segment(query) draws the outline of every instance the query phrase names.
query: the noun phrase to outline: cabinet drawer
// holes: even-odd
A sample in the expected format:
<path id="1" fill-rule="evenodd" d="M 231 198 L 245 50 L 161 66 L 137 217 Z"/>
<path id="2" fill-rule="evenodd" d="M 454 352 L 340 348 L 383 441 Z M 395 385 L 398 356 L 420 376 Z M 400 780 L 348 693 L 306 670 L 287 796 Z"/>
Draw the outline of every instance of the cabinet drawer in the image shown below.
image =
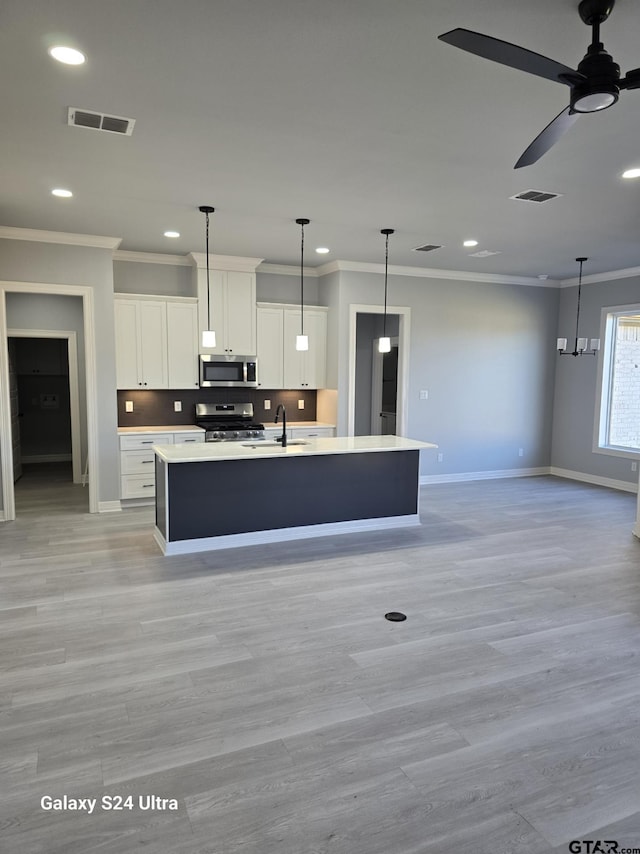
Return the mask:
<path id="1" fill-rule="evenodd" d="M 121 461 L 120 465 L 121 475 L 140 475 L 147 476 L 154 473 L 155 454 L 149 450 L 143 450 L 141 451 L 126 451 L 121 453 Z"/>
<path id="2" fill-rule="evenodd" d="M 292 429 L 292 438 L 315 438 L 332 437 L 336 434 L 334 428 L 328 427 L 319 427 L 301 428 L 297 427 Z"/>
<path id="3" fill-rule="evenodd" d="M 132 434 L 120 436 L 120 450 L 140 450 L 149 449 L 152 445 L 163 444 L 174 444 L 173 433 L 166 433 L 148 434 Z"/>
<path id="4" fill-rule="evenodd" d="M 152 469 L 149 475 L 123 475 L 121 478 L 121 499 L 138 498 L 147 498 L 152 499 L 155 495 L 155 471 Z"/>
<path id="5" fill-rule="evenodd" d="M 204 436 L 204 432 L 196 432 L 193 431 L 189 432 L 182 432 L 173 434 L 175 444 L 196 443 L 202 443 L 205 441 Z"/>

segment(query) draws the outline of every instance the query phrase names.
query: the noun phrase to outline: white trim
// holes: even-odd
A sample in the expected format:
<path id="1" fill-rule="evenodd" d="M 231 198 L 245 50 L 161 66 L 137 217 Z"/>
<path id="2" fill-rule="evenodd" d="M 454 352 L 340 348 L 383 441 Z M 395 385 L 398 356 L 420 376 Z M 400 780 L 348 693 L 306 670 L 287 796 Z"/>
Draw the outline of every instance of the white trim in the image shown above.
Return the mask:
<path id="1" fill-rule="evenodd" d="M 548 475 L 552 473 L 550 467 L 544 466 L 542 467 L 515 469 L 482 471 L 458 473 L 441 475 L 424 475 L 420 476 L 419 482 L 421 486 L 434 484 L 466 482 L 484 480 Z"/>
<path id="2" fill-rule="evenodd" d="M 267 262 L 262 262 L 255 272 L 275 275 L 300 276 L 300 266 L 271 264 Z M 320 268 L 305 267 L 303 269 L 303 276 L 306 278 L 317 278 L 321 275 L 318 271 Z"/>
<path id="3" fill-rule="evenodd" d="M 70 399 L 71 445 L 72 475 L 73 483 L 81 483 L 81 473 L 82 469 L 79 388 L 77 346 L 77 336 L 76 331 L 28 329 L 7 329 L 7 337 L 65 339 L 67 343 L 68 365 L 68 379 Z M 33 461 L 55 461 L 37 457 Z M 22 457 L 25 462 L 31 461 L 29 457 Z M 63 459 L 69 459 L 68 455 Z M 60 455 L 53 455 L 60 458 Z"/>
<path id="4" fill-rule="evenodd" d="M 111 501 L 100 501 L 98 504 L 98 513 L 120 512 L 122 509 L 121 502 L 118 500 Z"/>
<path id="5" fill-rule="evenodd" d="M 116 292 L 114 294 L 114 299 L 123 300 L 130 300 L 138 302 L 147 300 L 156 302 L 163 301 L 168 303 L 193 304 L 198 304 L 198 297 L 187 297 L 168 295 L 144 294 L 124 292 Z"/>
<path id="6" fill-rule="evenodd" d="M 387 517 L 329 523 L 236 534 L 167 542 L 157 527 L 154 527 L 153 538 L 165 555 L 174 555 L 255 545 L 343 534 L 383 530 L 395 528 L 415 527 L 421 525 L 418 513 L 394 517 Z"/>
<path id="7" fill-rule="evenodd" d="M 612 281 L 625 278 L 640 277 L 640 267 L 633 267 L 624 269 L 605 272 L 583 276 L 582 281 L 582 285 Z M 579 281 L 578 277 L 558 281 L 561 288 L 577 286 Z"/>
<path id="8" fill-rule="evenodd" d="M 638 486 L 636 483 L 603 477 L 580 472 L 573 471 L 551 466 L 550 470 L 550 474 L 554 476 L 575 480 L 623 491 L 634 493 L 638 492 Z"/>
<path id="9" fill-rule="evenodd" d="M 85 361 L 86 421 L 87 427 L 88 467 L 91 477 L 89 483 L 89 513 L 99 513 L 98 439 L 97 406 L 97 380 L 95 334 L 95 316 L 93 288 L 86 286 L 0 281 L 0 468 L 2 472 L 2 493 L 5 522 L 15 519 L 15 508 L 8 372 L 6 309 L 6 293 L 11 292 L 78 296 L 82 298 L 84 333 Z"/>
<path id="10" fill-rule="evenodd" d="M 411 308 L 406 306 L 387 306 L 387 315 L 399 315 L 399 333 L 398 338 L 399 344 L 397 390 L 397 410 L 396 435 L 404 436 L 408 427 L 408 397 L 410 342 Z M 347 419 L 347 436 L 353 436 L 355 429 L 355 394 L 356 372 L 356 339 L 357 317 L 358 313 L 377 314 L 384 314 L 384 307 L 378 304 L 374 305 L 357 304 L 351 303 L 349 307 L 349 339 L 348 362 Z"/>
<path id="11" fill-rule="evenodd" d="M 122 241 L 122 238 L 118 238 L 84 234 L 69 233 L 4 226 L 0 226 L 0 238 L 7 239 L 51 243 L 63 245 L 71 245 L 116 250 Z"/>
<path id="12" fill-rule="evenodd" d="M 423 278 L 433 278 L 445 280 L 472 281 L 499 284 L 517 285 L 548 288 L 558 288 L 558 282 L 552 279 L 540 280 L 538 278 L 486 273 L 416 267 L 396 265 L 389 265 L 387 274 Z M 347 261 L 336 260 L 315 268 L 319 276 L 342 271 L 372 273 L 384 273 L 384 264 Z"/>
<path id="13" fill-rule="evenodd" d="M 192 263 L 187 255 L 175 255 L 124 250 L 115 250 L 113 253 L 113 260 L 120 262 L 135 262 L 153 264 L 191 267 Z"/>
<path id="14" fill-rule="evenodd" d="M 264 259 L 260 258 L 220 255 L 211 253 L 209 256 L 209 265 L 211 269 L 227 271 L 254 272 Z M 207 258 L 206 253 L 200 253 L 192 252 L 188 255 L 191 264 L 199 269 L 206 269 L 207 263 Z"/>

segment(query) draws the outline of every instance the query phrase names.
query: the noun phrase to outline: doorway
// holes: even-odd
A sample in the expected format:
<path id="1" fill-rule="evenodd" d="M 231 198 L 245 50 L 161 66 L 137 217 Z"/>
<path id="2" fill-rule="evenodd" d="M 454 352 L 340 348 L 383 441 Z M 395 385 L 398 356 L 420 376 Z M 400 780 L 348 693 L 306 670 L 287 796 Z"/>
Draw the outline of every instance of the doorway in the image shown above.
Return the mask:
<path id="1" fill-rule="evenodd" d="M 16 418 L 12 399 L 12 442 L 14 450 L 14 482 L 19 479 L 15 464 L 18 457 L 20 474 L 23 465 L 48 464 L 69 462 L 69 479 L 77 485 L 82 479 L 82 465 L 77 335 L 75 331 L 20 329 L 8 329 L 10 383 L 16 387 L 18 410 Z M 59 471 L 64 472 L 67 467 L 59 466 Z"/>
<path id="2" fill-rule="evenodd" d="M 361 305 L 351 304 L 350 309 L 348 415 L 347 435 L 379 435 L 384 433 L 406 436 L 408 409 L 408 397 L 410 314 L 410 307 L 391 306 L 387 307 L 387 333 L 392 341 L 392 351 L 384 358 L 377 350 L 377 338 L 381 335 L 383 307 L 376 305 Z"/>

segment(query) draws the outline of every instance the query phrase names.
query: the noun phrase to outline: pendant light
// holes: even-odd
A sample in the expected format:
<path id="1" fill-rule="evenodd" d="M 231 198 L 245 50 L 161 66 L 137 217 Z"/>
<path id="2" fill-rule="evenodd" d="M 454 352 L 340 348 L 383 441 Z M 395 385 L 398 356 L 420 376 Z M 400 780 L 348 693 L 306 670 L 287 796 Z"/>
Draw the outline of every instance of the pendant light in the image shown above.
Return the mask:
<path id="1" fill-rule="evenodd" d="M 301 323 L 300 330 L 300 334 L 296 336 L 296 350 L 301 351 L 307 351 L 309 348 L 308 336 L 304 334 L 304 278 L 303 274 L 304 268 L 304 226 L 309 224 L 311 220 L 304 218 L 299 218 L 294 221 L 301 227 L 300 286 L 300 317 Z"/>
<path id="2" fill-rule="evenodd" d="M 210 349 L 216 347 L 216 338 L 215 331 L 211 329 L 210 298 L 210 281 L 209 258 L 209 215 L 215 211 L 214 207 L 204 205 L 199 207 L 199 211 L 205 214 L 206 220 L 206 278 L 207 300 L 207 328 L 202 331 L 202 347 Z"/>
<path id="3" fill-rule="evenodd" d="M 557 338 L 557 349 L 560 355 L 570 355 L 574 356 L 589 355 L 596 355 L 600 348 L 600 338 L 594 338 L 590 339 L 590 349 L 587 349 L 588 338 L 578 338 L 580 311 L 582 273 L 583 263 L 589 259 L 585 257 L 579 257 L 575 259 L 579 264 L 579 276 L 575 336 L 573 352 L 567 350 L 567 338 Z"/>
<path id="4" fill-rule="evenodd" d="M 380 233 L 385 236 L 385 256 L 384 301 L 383 328 L 383 333 L 378 342 L 378 351 L 381 353 L 388 353 L 391 349 L 391 343 L 390 339 L 386 334 L 387 306 L 388 276 L 388 251 L 389 235 L 394 234 L 394 229 L 382 229 Z"/>

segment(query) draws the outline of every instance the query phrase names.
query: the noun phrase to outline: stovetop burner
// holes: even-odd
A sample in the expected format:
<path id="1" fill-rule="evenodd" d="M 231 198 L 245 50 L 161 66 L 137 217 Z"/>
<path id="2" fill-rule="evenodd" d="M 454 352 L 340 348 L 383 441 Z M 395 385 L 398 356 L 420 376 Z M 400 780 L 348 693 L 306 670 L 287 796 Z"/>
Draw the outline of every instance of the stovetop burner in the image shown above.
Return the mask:
<path id="1" fill-rule="evenodd" d="M 264 425 L 253 421 L 253 403 L 231 403 L 209 404 L 196 404 L 196 425 L 205 429 L 205 442 L 253 440 L 264 440 Z"/>

